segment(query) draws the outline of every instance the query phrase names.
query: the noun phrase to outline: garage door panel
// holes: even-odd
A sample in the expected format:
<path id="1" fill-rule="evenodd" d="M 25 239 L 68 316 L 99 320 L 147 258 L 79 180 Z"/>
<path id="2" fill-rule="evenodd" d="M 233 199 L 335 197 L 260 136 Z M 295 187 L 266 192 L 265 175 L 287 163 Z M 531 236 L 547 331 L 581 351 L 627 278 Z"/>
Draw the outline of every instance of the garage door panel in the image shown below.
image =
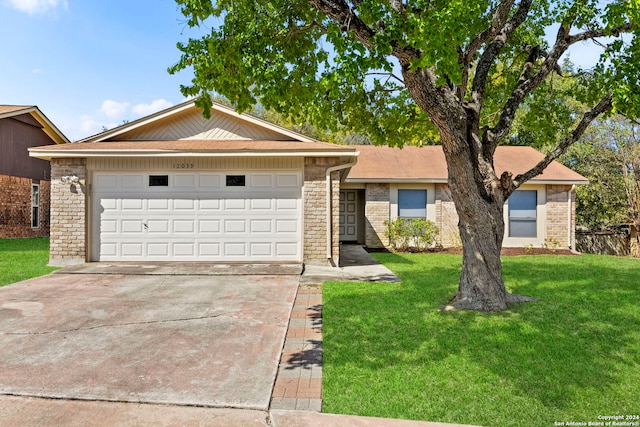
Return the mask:
<path id="1" fill-rule="evenodd" d="M 199 202 L 199 206 L 200 210 L 205 211 L 221 211 L 221 201 L 218 199 L 201 199 Z"/>
<path id="2" fill-rule="evenodd" d="M 243 257 L 247 256 L 246 243 L 223 243 L 224 251 L 224 257 Z"/>
<path id="3" fill-rule="evenodd" d="M 169 256 L 170 252 L 170 248 L 168 243 L 149 243 L 147 246 L 147 255 L 151 257 L 165 257 Z"/>
<path id="4" fill-rule="evenodd" d="M 277 233 L 297 233 L 298 231 L 298 226 L 299 222 L 293 219 L 291 220 L 276 220 L 276 229 Z"/>
<path id="5" fill-rule="evenodd" d="M 297 199 L 277 199 L 276 203 L 276 207 L 278 211 L 296 211 L 298 208 L 299 204 L 299 200 Z"/>
<path id="6" fill-rule="evenodd" d="M 251 220 L 250 223 L 250 229 L 252 233 L 272 233 L 273 229 L 272 222 L 272 220 L 265 220 L 259 219 L 261 220 Z"/>
<path id="7" fill-rule="evenodd" d="M 169 200 L 165 199 L 149 199 L 147 202 L 147 206 L 149 210 L 159 210 L 168 211 L 170 207 L 170 205 Z"/>
<path id="8" fill-rule="evenodd" d="M 250 209 L 253 211 L 259 210 L 261 211 L 272 210 L 273 208 L 273 199 L 259 198 L 257 199 L 251 199 L 250 202 Z"/>
<path id="9" fill-rule="evenodd" d="M 200 233 L 219 233 L 221 229 L 221 220 L 200 220 L 199 223 L 199 227 L 198 229 Z"/>
<path id="10" fill-rule="evenodd" d="M 187 210 L 191 211 L 195 210 L 195 200 L 191 199 L 174 199 L 173 202 L 173 209 L 176 210 Z"/>
<path id="11" fill-rule="evenodd" d="M 250 178 L 250 186 L 256 188 L 269 188 L 273 186 L 273 174 L 252 174 Z"/>
<path id="12" fill-rule="evenodd" d="M 127 257 L 141 257 L 143 254 L 143 249 L 144 245 L 141 243 L 121 243 L 121 250 L 122 256 Z"/>
<path id="13" fill-rule="evenodd" d="M 298 188 L 301 186 L 300 179 L 300 175 L 296 174 L 287 174 L 279 173 L 276 177 L 276 186 L 280 188 Z"/>
<path id="14" fill-rule="evenodd" d="M 129 189 L 143 189 L 144 185 L 144 176 L 139 174 L 134 175 L 121 175 L 121 184 L 122 188 Z"/>
<path id="15" fill-rule="evenodd" d="M 247 229 L 247 224 L 246 226 L 247 221 L 243 219 L 239 219 L 237 220 L 224 220 L 224 231 L 229 234 L 234 233 L 246 233 Z"/>
<path id="16" fill-rule="evenodd" d="M 125 211 L 129 210 L 142 211 L 144 205 L 143 200 L 139 199 L 122 199 L 121 204 L 121 210 Z"/>
<path id="17" fill-rule="evenodd" d="M 123 220 L 121 223 L 121 230 L 122 234 L 141 234 L 143 230 L 143 222 L 140 220 Z"/>
<path id="18" fill-rule="evenodd" d="M 174 179 L 173 186 L 174 188 L 183 189 L 195 190 L 196 186 L 196 175 L 174 175 Z"/>
<path id="19" fill-rule="evenodd" d="M 245 173 L 247 187 L 225 187 L 225 173 L 151 173 L 129 174 L 100 172 L 93 175 L 93 190 L 92 260 L 97 261 L 228 261 L 273 261 L 296 262 L 302 259 L 301 206 L 301 173 Z M 168 186 L 149 186 L 149 175 L 168 175 Z M 143 185 L 136 189 L 132 182 Z M 234 172 L 230 175 L 242 175 Z"/>
<path id="20" fill-rule="evenodd" d="M 195 224 L 193 220 L 189 219 L 190 220 L 174 220 L 173 223 L 173 229 L 174 233 L 193 233 L 195 230 Z"/>
<path id="21" fill-rule="evenodd" d="M 299 244 L 292 242 L 288 243 L 276 243 L 276 255 L 282 257 L 293 256 L 299 252 Z"/>

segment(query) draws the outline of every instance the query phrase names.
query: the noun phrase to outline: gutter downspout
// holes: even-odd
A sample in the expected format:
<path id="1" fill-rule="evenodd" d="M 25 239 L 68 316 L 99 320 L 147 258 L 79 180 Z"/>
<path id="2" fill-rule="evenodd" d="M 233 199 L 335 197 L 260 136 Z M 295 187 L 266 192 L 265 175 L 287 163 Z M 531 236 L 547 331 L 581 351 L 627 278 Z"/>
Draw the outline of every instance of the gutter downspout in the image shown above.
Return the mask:
<path id="1" fill-rule="evenodd" d="M 574 233 L 572 219 L 573 206 L 572 205 L 572 193 L 575 193 L 576 186 L 574 183 L 571 188 L 568 192 L 568 244 L 570 249 L 574 251 L 576 250 L 575 248 Z"/>
<path id="2" fill-rule="evenodd" d="M 329 167 L 326 171 L 326 220 L 327 228 L 326 226 L 327 253 L 326 255 L 329 262 L 333 265 L 332 256 L 332 233 L 333 229 L 332 225 L 332 205 L 331 176 L 332 172 L 345 169 L 350 168 L 357 163 L 357 153 L 351 162 L 346 164 Z"/>

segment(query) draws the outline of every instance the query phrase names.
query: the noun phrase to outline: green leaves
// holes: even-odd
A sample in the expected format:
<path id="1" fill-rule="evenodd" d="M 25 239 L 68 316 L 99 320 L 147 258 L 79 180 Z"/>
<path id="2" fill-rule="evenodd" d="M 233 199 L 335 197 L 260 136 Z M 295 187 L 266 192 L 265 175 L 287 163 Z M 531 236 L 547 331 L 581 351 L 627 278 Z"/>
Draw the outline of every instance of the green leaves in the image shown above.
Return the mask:
<path id="1" fill-rule="evenodd" d="M 404 2 L 384 2 L 369 0 L 355 2 L 222 0 L 176 0 L 189 25 L 203 30 L 202 36 L 177 44 L 182 57 L 169 71 L 194 70 L 193 82 L 180 88 L 186 96 L 201 96 L 201 106 L 207 107 L 210 94 L 215 93 L 227 98 L 238 110 L 245 111 L 258 103 L 296 121 L 311 121 L 318 129 L 352 130 L 378 143 L 398 144 L 433 141 L 435 132 L 427 117 L 430 108 L 446 108 L 424 98 L 418 107 L 416 92 L 408 93 L 403 73 L 429 69 L 439 92 L 462 105 L 470 100 L 471 93 L 465 88 L 458 90 L 467 71 L 473 76 L 478 58 L 500 32 L 500 28 L 492 28 L 500 0 L 411 0 Z M 494 126 L 522 76 L 535 76 L 546 64 L 547 56 L 541 55 L 532 63 L 526 64 L 529 49 L 538 45 L 547 55 L 552 49 L 559 22 L 569 29 L 567 36 L 583 35 L 586 41 L 592 36 L 607 46 L 601 60 L 572 90 L 572 96 L 591 107 L 608 91 L 613 91 L 616 110 L 632 116 L 640 116 L 640 50 L 637 33 L 640 22 L 637 0 L 557 0 L 540 0 L 534 2 L 524 22 L 507 40 L 492 65 L 481 104 L 480 126 Z M 533 85 L 527 101 L 529 111 L 536 111 L 532 106 L 546 107 L 545 114 L 534 120 L 542 124 L 564 125 L 567 107 L 549 99 L 549 83 Z M 480 42 L 476 55 L 466 64 L 461 55 L 474 40 Z M 506 19 L 512 19 L 520 3 L 515 1 Z"/>

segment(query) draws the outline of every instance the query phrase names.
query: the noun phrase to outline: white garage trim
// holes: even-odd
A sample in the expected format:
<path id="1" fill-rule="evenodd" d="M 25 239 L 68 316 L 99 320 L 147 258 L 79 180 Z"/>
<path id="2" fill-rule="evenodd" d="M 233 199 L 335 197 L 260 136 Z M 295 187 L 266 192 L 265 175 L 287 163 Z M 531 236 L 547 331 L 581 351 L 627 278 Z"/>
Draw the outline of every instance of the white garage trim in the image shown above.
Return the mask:
<path id="1" fill-rule="evenodd" d="M 224 171 L 179 171 L 162 169 L 150 171 L 95 171 L 92 175 L 90 257 L 91 261 L 199 261 L 222 262 L 302 262 L 302 172 L 297 170 L 263 171 L 230 170 Z"/>

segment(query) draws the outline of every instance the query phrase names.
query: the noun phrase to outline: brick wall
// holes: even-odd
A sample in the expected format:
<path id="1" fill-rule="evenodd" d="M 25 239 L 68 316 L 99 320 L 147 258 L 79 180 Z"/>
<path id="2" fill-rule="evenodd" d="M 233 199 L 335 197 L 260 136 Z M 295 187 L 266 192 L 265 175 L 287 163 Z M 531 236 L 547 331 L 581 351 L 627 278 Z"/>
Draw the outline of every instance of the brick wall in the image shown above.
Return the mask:
<path id="1" fill-rule="evenodd" d="M 384 222 L 390 219 L 390 191 L 389 184 L 367 184 L 365 191 L 365 246 L 372 248 L 383 248 L 387 246 L 388 242 L 385 236 L 386 227 Z"/>
<path id="2" fill-rule="evenodd" d="M 458 226 L 458 217 L 448 184 L 435 184 L 436 224 L 439 230 L 437 239 L 437 243 L 444 247 L 461 247 L 461 241 Z"/>
<path id="3" fill-rule="evenodd" d="M 306 158 L 304 171 L 303 210 L 304 231 L 303 236 L 304 263 L 327 263 L 327 224 L 326 187 L 326 172 L 328 168 L 340 164 L 339 159 L 333 158 Z M 332 172 L 332 234 L 332 261 L 338 266 L 339 257 L 339 171 Z"/>
<path id="4" fill-rule="evenodd" d="M 546 192 L 546 218 L 545 243 L 553 246 L 556 242 L 559 248 L 567 248 L 569 245 L 568 239 L 571 232 L 571 241 L 574 242 L 575 230 L 575 193 L 571 193 L 572 219 L 570 229 L 568 222 L 569 210 L 568 199 L 571 186 L 565 185 L 547 185 Z"/>
<path id="5" fill-rule="evenodd" d="M 2 190 L 0 193 L 0 238 L 15 238 L 38 237 L 45 237 L 49 236 L 49 194 L 50 188 L 49 181 L 36 181 L 40 186 L 39 227 L 32 228 L 31 216 L 32 214 L 31 195 L 32 179 L 28 178 L 0 175 L 0 187 Z"/>
<path id="6" fill-rule="evenodd" d="M 85 206 L 86 200 L 85 186 L 86 180 L 86 159 L 51 159 L 51 169 L 52 179 L 51 184 L 50 265 L 61 266 L 83 263 L 86 261 L 86 210 Z M 72 175 L 78 176 L 80 180 L 78 184 L 61 183 L 61 177 Z"/>

